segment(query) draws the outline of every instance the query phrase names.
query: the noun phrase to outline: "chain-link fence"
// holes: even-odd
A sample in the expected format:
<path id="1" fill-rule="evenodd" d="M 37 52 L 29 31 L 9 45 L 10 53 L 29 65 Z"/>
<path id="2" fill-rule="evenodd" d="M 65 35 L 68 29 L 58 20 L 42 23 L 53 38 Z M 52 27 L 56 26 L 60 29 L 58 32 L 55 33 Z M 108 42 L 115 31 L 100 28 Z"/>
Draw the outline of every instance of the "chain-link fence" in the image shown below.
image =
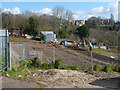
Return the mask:
<path id="1" fill-rule="evenodd" d="M 0 71 L 3 71 L 4 69 L 8 70 L 8 64 L 9 54 L 8 56 L 9 52 L 8 54 L 9 50 L 8 44 L 9 40 L 8 37 L 9 39 L 8 34 L 8 30 L 0 30 Z"/>
<path id="2" fill-rule="evenodd" d="M 10 43 L 10 57 L 11 65 L 13 65 L 21 61 L 22 60 L 27 60 L 25 61 L 30 60 L 31 60 L 36 57 L 38 57 L 42 62 L 46 61 L 47 62 L 52 62 L 50 61 L 55 60 L 55 51 L 53 47 L 48 47 L 33 43 L 27 42 L 20 42 L 22 43 L 18 42 L 20 43 Z"/>

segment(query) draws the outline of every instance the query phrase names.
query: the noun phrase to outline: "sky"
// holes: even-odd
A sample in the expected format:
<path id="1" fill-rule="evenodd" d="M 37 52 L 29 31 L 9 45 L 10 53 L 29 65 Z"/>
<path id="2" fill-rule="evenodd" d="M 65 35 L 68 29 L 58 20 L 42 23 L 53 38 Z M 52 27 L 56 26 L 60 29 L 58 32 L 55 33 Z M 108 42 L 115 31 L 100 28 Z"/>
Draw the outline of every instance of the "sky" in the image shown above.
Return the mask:
<path id="1" fill-rule="evenodd" d="M 31 11 L 35 13 L 40 13 L 40 15 L 45 14 L 47 14 L 52 15 L 52 11 L 54 7 L 59 6 L 61 6 L 65 8 L 66 9 L 71 10 L 69 11 L 73 12 L 73 16 L 75 20 L 81 19 L 86 20 L 91 17 L 94 16 L 98 17 L 99 16 L 103 18 L 110 18 L 111 12 L 114 16 L 114 19 L 117 20 L 118 18 L 118 2 L 75 2 L 77 1 L 73 2 L 74 1 L 70 2 L 43 2 L 29 1 L 29 2 L 25 0 L 24 2 L 20 2 L 20 0 L 18 0 L 15 2 L 11 2 L 8 0 L 4 0 L 6 1 L 2 2 L 2 10 L 3 12 L 7 12 L 9 11 L 14 14 L 20 14 L 24 12 L 25 11 Z"/>

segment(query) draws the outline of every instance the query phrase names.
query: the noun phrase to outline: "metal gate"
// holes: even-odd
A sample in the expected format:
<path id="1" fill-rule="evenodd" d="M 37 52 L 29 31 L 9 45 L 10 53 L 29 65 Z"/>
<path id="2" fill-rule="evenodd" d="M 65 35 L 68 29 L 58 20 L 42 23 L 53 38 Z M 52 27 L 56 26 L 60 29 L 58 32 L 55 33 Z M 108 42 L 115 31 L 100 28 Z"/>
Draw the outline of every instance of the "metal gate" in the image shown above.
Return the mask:
<path id="1" fill-rule="evenodd" d="M 8 70 L 8 66 L 9 52 L 9 48 L 8 46 L 9 42 L 8 44 L 9 40 L 9 37 L 8 30 L 0 30 L 0 71 L 7 70 Z"/>

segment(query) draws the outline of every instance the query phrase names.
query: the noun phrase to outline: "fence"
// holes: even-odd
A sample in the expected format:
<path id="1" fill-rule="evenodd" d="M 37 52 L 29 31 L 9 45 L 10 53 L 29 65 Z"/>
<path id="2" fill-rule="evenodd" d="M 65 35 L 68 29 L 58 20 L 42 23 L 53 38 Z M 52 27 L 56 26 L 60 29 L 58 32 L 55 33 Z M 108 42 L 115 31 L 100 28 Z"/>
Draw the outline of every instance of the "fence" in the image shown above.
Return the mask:
<path id="1" fill-rule="evenodd" d="M 9 52 L 9 48 L 8 43 L 9 41 L 8 30 L 0 30 L 0 71 L 3 71 L 4 69 L 8 70 L 8 66 Z"/>
<path id="2" fill-rule="evenodd" d="M 29 42 L 17 42 L 15 43 L 10 43 L 10 55 L 11 59 L 10 57 L 11 64 L 9 65 L 14 65 L 22 60 L 27 60 L 25 61 L 30 60 L 31 60 L 35 57 L 38 57 L 42 62 L 46 61 L 47 62 L 51 62 L 53 59 L 55 62 L 55 54 L 54 56 L 55 52 L 55 51 L 53 47 L 48 47 L 42 46 L 38 44 L 39 45 Z"/>

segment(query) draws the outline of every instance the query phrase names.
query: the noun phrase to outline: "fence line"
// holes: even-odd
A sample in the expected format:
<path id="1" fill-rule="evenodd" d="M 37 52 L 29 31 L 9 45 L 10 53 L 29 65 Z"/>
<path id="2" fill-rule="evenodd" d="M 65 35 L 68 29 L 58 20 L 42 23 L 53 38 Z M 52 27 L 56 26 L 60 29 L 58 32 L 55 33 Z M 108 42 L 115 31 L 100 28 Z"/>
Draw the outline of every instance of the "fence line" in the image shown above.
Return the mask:
<path id="1" fill-rule="evenodd" d="M 43 63 L 45 61 L 49 62 L 54 61 L 55 61 L 55 48 L 53 47 L 49 47 L 33 44 L 35 43 L 30 44 L 32 43 L 27 43 L 21 42 L 23 43 L 20 42 L 18 43 L 10 43 L 10 67 L 11 69 L 13 64 L 14 65 L 22 60 L 27 60 L 25 61 L 30 60 L 31 60 L 35 57 L 38 57 L 42 62 Z"/>

